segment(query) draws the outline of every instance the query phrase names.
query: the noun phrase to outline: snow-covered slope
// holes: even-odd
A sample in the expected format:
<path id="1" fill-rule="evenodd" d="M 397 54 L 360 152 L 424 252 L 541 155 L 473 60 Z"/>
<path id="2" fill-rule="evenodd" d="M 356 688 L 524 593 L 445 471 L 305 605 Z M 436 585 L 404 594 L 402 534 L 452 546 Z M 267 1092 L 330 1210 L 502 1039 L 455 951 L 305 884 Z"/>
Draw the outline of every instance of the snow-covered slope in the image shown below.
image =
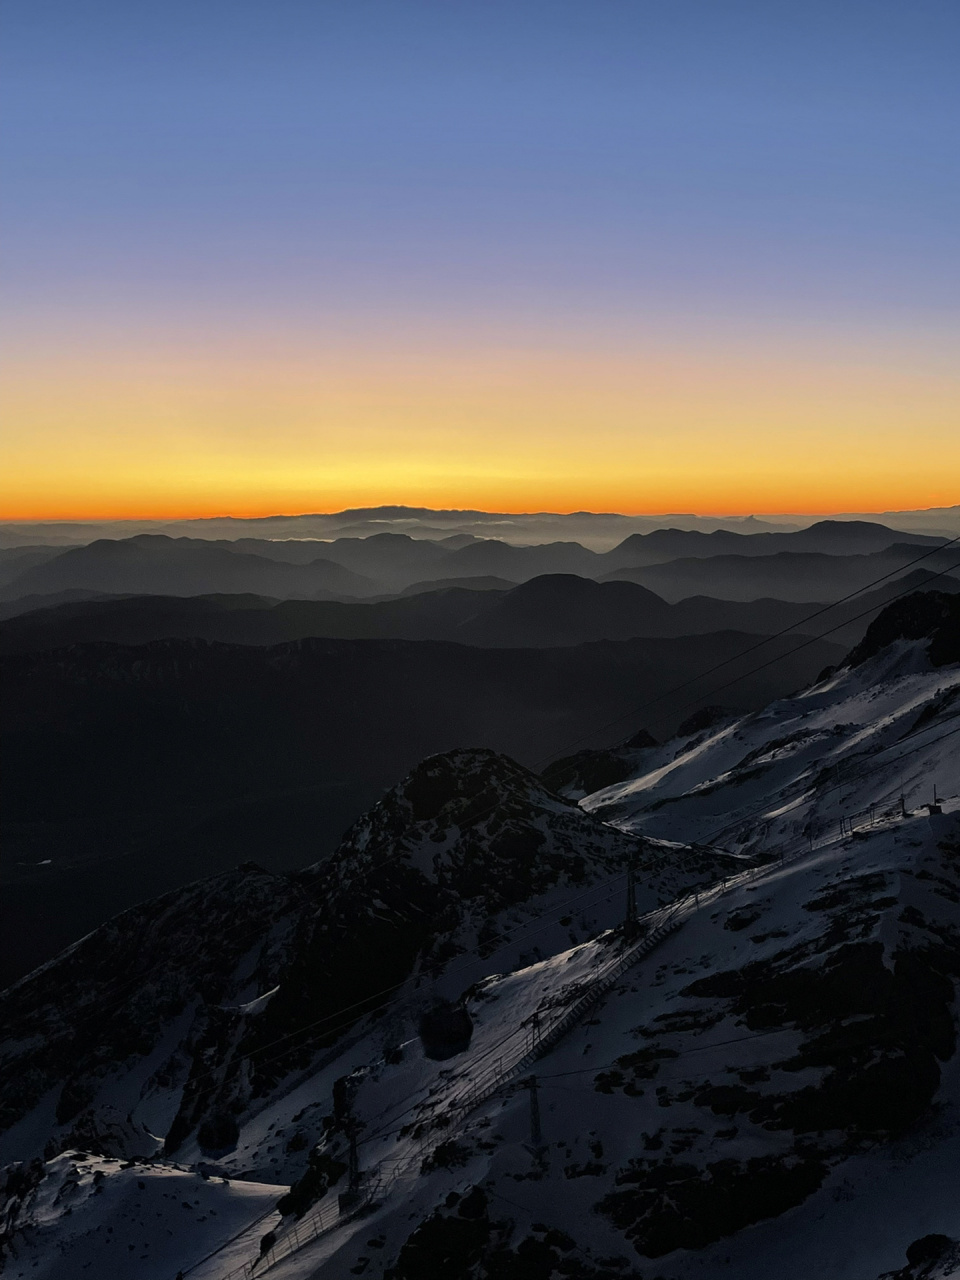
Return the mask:
<path id="1" fill-rule="evenodd" d="M 20 1165 L 9 1189 L 12 1245 L 24 1274 L 91 1275 L 90 1232 L 120 1231 L 130 1177 L 194 1177 L 185 1169 L 205 1167 L 211 1207 L 230 1220 L 226 1250 L 205 1223 L 182 1233 L 175 1264 L 197 1280 L 266 1274 L 281 1280 L 367 1275 L 402 1280 L 598 1280 L 602 1277 L 870 1280 L 958 1275 L 960 1124 L 955 985 L 960 969 L 960 666 L 940 631 L 889 620 L 846 668 L 755 716 L 725 720 L 664 746 L 637 748 L 638 774 L 583 799 L 579 812 L 504 758 L 475 752 L 428 760 L 347 836 L 336 862 L 295 882 L 299 900 L 269 919 L 268 963 L 255 992 L 235 978 L 221 1023 L 162 1025 L 163 1053 L 184 1055 L 176 1159 L 144 1151 L 137 1166 L 99 1158 L 104 1192 L 76 1195 L 68 1217 L 58 1188 L 77 1156 L 53 1154 L 67 1134 L 49 1119 L 59 1099 L 51 1085 L 6 1136 L 29 1159 L 45 1131 L 54 1138 L 47 1164 Z M 21 994 L 12 1061 L 43 1065 L 42 1034 Z M 270 1202 L 250 1200 L 247 1230 L 232 1206 L 237 1180 L 274 1186 L 283 1216 L 260 1217 Z M 107 1102 L 161 1049 L 147 1039 L 120 1070 L 99 1063 Z M 639 927 L 604 930 L 623 914 L 625 861 L 636 864 Z M 215 1157 L 200 1149 L 199 1126 L 219 1121 L 230 1140 Z M 109 1268 L 115 1277 L 151 1276 L 131 1235 L 128 1261 Z M 31 979 L 53 1009 L 58 963 Z M 133 1109 L 131 1143 L 155 1132 Z M 357 983 L 365 971 L 381 976 L 379 989 Z"/>
<path id="2" fill-rule="evenodd" d="M 923 643 L 900 639 L 858 666 L 846 667 L 793 698 L 777 701 L 756 715 L 728 719 L 699 734 L 645 753 L 640 775 L 585 797 L 582 806 L 625 830 L 668 838 L 693 839 L 734 851 L 771 855 L 832 839 L 846 828 L 863 826 L 916 809 L 957 788 L 957 738 L 951 735 L 960 725 L 960 674 L 955 664 L 931 669 Z"/>
<path id="3" fill-rule="evenodd" d="M 275 1206 L 279 1188 L 247 1181 L 232 1182 L 173 1165 L 110 1159 L 72 1151 L 35 1166 L 13 1171 L 7 1180 L 8 1241 L 2 1273 L 14 1280 L 60 1280 L 67 1276 L 136 1276 L 140 1280 L 170 1280 L 182 1268 L 185 1237 L 197 1249 L 224 1257 L 224 1246 L 256 1217 L 265 1229 L 276 1219 Z"/>
<path id="4" fill-rule="evenodd" d="M 730 860 L 721 854 L 622 834 L 544 788 L 535 775 L 491 751 L 463 750 L 425 761 L 350 830 L 332 860 L 292 876 L 272 876 L 251 864 L 127 911 L 0 996 L 3 1023 L 0 1160 L 22 1162 L 77 1149 L 110 1156 L 195 1163 L 277 1186 L 276 1197 L 305 1172 L 336 1078 L 383 1053 L 385 1044 L 416 1033 L 423 1010 L 458 994 L 494 969 L 514 969 L 596 933 L 623 915 L 627 863 L 635 865 L 640 910 L 668 901 L 691 885 L 709 883 Z"/>

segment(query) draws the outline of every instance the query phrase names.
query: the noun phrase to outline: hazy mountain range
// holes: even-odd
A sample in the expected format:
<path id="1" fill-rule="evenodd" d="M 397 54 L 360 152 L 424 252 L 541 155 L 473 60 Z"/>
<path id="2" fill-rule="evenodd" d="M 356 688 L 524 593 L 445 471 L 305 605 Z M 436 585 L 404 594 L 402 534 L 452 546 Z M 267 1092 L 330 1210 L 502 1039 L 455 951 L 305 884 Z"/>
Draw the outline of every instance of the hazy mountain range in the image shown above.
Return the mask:
<path id="1" fill-rule="evenodd" d="M 139 533 L 165 533 L 171 536 L 273 539 L 364 537 L 380 532 L 404 532 L 414 537 L 434 540 L 453 534 L 493 537 L 520 544 L 572 539 L 597 550 L 608 550 L 633 532 L 645 533 L 664 528 L 709 532 L 720 529 L 744 533 L 791 531 L 816 523 L 821 517 L 801 514 L 758 517 L 707 517 L 681 513 L 632 517 L 615 513 L 503 513 L 388 506 L 323 514 L 277 515 L 258 518 L 215 517 L 202 519 L 81 522 L 0 522 L 0 546 L 19 546 L 33 543 L 78 544 L 101 538 L 123 539 Z M 926 510 L 839 514 L 834 519 L 878 522 L 900 531 L 950 537 L 960 533 L 960 505 Z"/>
<path id="2" fill-rule="evenodd" d="M 143 534 L 123 541 L 100 540 L 74 548 L 13 548 L 0 551 L 0 598 L 8 601 L 67 592 L 185 595 L 247 592 L 280 598 L 351 599 L 396 593 L 430 581 L 467 581 L 474 577 L 519 583 L 547 574 L 570 574 L 597 579 L 629 578 L 673 601 L 697 594 L 744 600 L 768 597 L 803 601 L 837 598 L 918 561 L 945 569 L 960 559 L 935 559 L 943 539 L 919 536 L 905 544 L 897 532 L 880 525 L 830 521 L 794 533 L 749 535 L 668 530 L 632 536 L 602 554 L 570 541 L 522 547 L 495 539 L 481 540 L 460 535 L 434 542 L 393 533 L 321 543 L 300 541 L 206 540 Z"/>
<path id="3" fill-rule="evenodd" d="M 342 829 L 397 776 L 427 753 L 478 744 L 539 765 L 607 736 L 609 723 L 668 737 L 689 714 L 713 703 L 748 711 L 807 682 L 859 641 L 871 619 L 889 602 L 915 589 L 960 590 L 960 553 L 935 536 L 913 536 L 872 522 L 820 521 L 800 529 L 633 529 L 602 552 L 569 540 L 523 545 L 452 529 L 457 512 L 436 539 L 393 532 L 318 540 L 178 537 L 152 533 L 73 546 L 33 545 L 0 549 L 4 669 L 4 973 L 20 973 L 130 902 L 255 856 L 274 871 L 308 862 L 333 848 Z"/>
<path id="4" fill-rule="evenodd" d="M 449 641 L 482 647 L 552 648 L 604 640 L 702 635 L 723 630 L 765 635 L 796 627 L 849 647 L 860 639 L 870 621 L 887 602 L 905 591 L 929 587 L 960 592 L 960 579 L 918 568 L 838 606 L 767 599 L 738 602 L 695 595 L 672 605 L 641 585 L 615 579 L 601 583 L 571 575 L 547 575 L 507 589 L 485 584 L 481 591 L 464 586 L 428 589 L 368 603 L 278 601 L 254 595 L 147 596 L 113 597 L 45 605 L 10 617 L 0 630 L 0 652 L 11 653 L 96 641 L 135 645 L 168 638 L 194 638 L 232 643 L 267 645 L 310 637 Z M 34 605 L 48 597 L 33 597 Z"/>

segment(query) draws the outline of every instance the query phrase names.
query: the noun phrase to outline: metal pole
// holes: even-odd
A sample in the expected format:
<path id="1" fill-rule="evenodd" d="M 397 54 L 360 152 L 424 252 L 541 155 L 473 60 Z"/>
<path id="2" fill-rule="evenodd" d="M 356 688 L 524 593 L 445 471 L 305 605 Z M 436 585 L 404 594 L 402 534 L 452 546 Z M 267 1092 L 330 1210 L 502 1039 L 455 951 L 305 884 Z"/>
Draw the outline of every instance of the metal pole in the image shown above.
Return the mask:
<path id="1" fill-rule="evenodd" d="M 533 1148 L 538 1149 L 542 1147 L 542 1136 L 541 1121 L 538 1095 L 537 1080 L 535 1075 L 531 1075 L 527 1083 L 530 1095 L 530 1122 L 531 1144 Z"/>
<path id="2" fill-rule="evenodd" d="M 351 1192 L 356 1192 L 359 1187 L 360 1179 L 359 1162 L 357 1142 L 357 1125 L 352 1116 L 349 1121 L 349 1127 L 348 1131 L 349 1141 L 349 1185 Z"/>

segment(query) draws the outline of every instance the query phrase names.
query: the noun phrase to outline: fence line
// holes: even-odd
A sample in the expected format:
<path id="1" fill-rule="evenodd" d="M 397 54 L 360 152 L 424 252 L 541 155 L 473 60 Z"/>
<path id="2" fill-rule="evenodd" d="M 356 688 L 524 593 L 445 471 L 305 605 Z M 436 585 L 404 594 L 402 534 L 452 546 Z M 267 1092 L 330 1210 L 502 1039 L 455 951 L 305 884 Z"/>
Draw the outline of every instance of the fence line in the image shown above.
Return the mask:
<path id="1" fill-rule="evenodd" d="M 553 1017 L 542 1020 L 535 1032 L 528 1030 L 526 1022 L 517 1028 L 510 1040 L 519 1040 L 518 1052 L 511 1062 L 509 1051 L 502 1052 L 494 1064 L 451 1096 L 446 1104 L 447 1113 L 455 1111 L 457 1128 L 467 1115 L 517 1079 L 537 1059 L 547 1053 L 622 976 L 668 936 L 679 929 L 687 917 L 725 893 L 770 868 L 767 864 L 749 869 L 706 890 L 691 892 L 673 903 L 651 911 L 637 921 L 648 926 L 646 932 L 599 969 L 589 988 Z M 219 1280 L 256 1280 L 277 1263 L 339 1226 L 359 1215 L 414 1168 L 418 1168 L 450 1135 L 449 1125 L 429 1143 L 421 1142 L 416 1149 L 395 1161 L 384 1159 L 371 1169 L 355 1203 L 344 1213 L 336 1199 L 325 1200 L 308 1216 L 291 1226 L 284 1236 L 254 1260 L 222 1276 Z"/>
<path id="2" fill-rule="evenodd" d="M 547 1052 L 594 1006 L 629 969 L 681 927 L 684 921 L 731 891 L 779 869 L 784 864 L 850 836 L 858 829 L 844 816 L 835 833 L 824 836 L 817 842 L 805 837 L 781 850 L 778 861 L 756 865 L 703 891 L 695 890 L 672 903 L 645 914 L 636 922 L 648 928 L 631 946 L 622 948 L 614 958 L 598 970 L 589 987 L 553 1019 L 539 1020 L 535 1029 L 527 1030 L 529 1019 L 519 1026 L 509 1039 L 521 1038 L 522 1050 L 504 1067 L 508 1053 L 501 1053 L 496 1062 L 450 1097 L 446 1111 L 455 1111 L 458 1126 L 475 1109 L 517 1080 L 535 1061 Z M 415 1167 L 419 1167 L 451 1135 L 449 1126 L 430 1143 L 421 1142 L 414 1151 L 393 1161 L 386 1157 L 370 1170 L 355 1200 L 346 1211 L 341 1209 L 339 1199 L 322 1200 L 312 1213 L 294 1224 L 253 1262 L 246 1263 L 222 1276 L 218 1280 L 256 1280 L 276 1264 L 337 1227 L 355 1219 Z M 902 817 L 899 807 L 876 813 L 878 805 L 849 817 L 869 816 L 870 823 Z"/>

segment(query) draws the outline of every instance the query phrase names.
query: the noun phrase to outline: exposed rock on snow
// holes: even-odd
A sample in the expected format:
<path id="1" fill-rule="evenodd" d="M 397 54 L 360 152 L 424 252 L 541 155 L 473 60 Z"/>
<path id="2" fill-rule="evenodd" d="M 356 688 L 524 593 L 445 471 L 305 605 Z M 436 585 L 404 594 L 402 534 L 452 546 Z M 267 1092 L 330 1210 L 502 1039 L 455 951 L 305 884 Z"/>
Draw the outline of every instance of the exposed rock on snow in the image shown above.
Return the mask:
<path id="1" fill-rule="evenodd" d="M 168 1155 L 196 1142 L 204 1155 L 220 1159 L 235 1146 L 233 1131 L 292 1077 L 336 1056 L 344 1036 L 412 981 L 420 999 L 451 998 L 492 968 L 512 968 L 612 922 L 622 909 L 624 867 L 636 860 L 641 906 L 651 906 L 717 874 L 718 855 L 640 839 L 605 825 L 547 790 L 535 775 L 491 751 L 461 751 L 427 760 L 351 829 L 331 861 L 292 876 L 270 875 L 251 863 L 121 914 L 0 997 L 6 1036 L 3 1046 L 1 1158 L 27 1158 L 78 1144 L 104 1155 L 141 1156 L 156 1148 L 151 1134 L 161 1135 Z M 304 1168 L 305 1153 L 282 1167 Z M 277 1175 L 275 1158 L 261 1172 Z"/>
<path id="2" fill-rule="evenodd" d="M 191 1280 L 218 1280 L 265 1248 L 259 1271 L 281 1280 L 364 1275 L 406 1280 L 498 1280 L 661 1276 L 671 1280 L 916 1279 L 960 1274 L 956 1171 L 960 1164 L 960 1066 L 956 1049 L 956 984 L 960 972 L 960 666 L 940 656 L 953 616 L 934 603 L 925 623 L 877 620 L 883 644 L 813 686 L 752 716 L 698 723 L 673 742 L 636 748 L 633 773 L 571 805 L 518 765 L 486 751 L 461 751 L 427 760 L 349 831 L 333 861 L 294 877 L 268 877 L 250 868 L 127 913 L 7 994 L 7 1147 L 25 1161 L 11 1172 L 8 1268 L 70 1280 L 94 1264 L 120 1280 L 159 1277 L 141 1240 L 122 1264 L 106 1236 L 128 1229 L 132 1177 L 200 1213 L 230 1216 L 230 1230 L 193 1223 L 164 1256 L 167 1276 L 198 1263 Z M 75 1153 L 29 1162 L 106 1104 L 167 1141 L 167 1156 L 138 1165 Z M 694 890 L 655 950 L 633 953 L 644 932 L 608 930 L 623 915 L 626 865 L 635 864 L 639 914 Z M 432 1054 L 419 1035 L 431 1005 L 463 1019 L 451 1056 Z M 107 1013 L 120 960 L 132 980 L 116 1033 Z M 200 1167 L 204 1144 L 230 1182 L 176 1168 L 168 1154 Z M 271 1218 L 265 1189 L 237 1174 L 289 1192 Z M 229 942 L 235 919 L 256 936 Z M 157 1230 L 174 1230 L 158 1201 Z M 179 940 L 165 951 L 161 919 Z M 73 1035 L 73 1059 L 55 1036 Z"/>

